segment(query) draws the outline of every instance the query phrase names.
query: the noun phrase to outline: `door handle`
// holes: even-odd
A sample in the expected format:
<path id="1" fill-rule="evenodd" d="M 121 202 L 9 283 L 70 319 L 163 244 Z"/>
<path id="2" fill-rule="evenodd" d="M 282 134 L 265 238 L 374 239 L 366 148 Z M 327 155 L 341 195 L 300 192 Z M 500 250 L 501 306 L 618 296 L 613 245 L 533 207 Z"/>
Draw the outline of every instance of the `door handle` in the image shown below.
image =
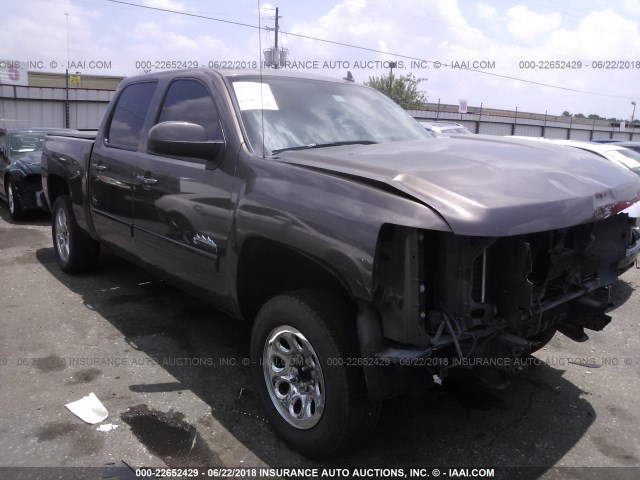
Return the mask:
<path id="1" fill-rule="evenodd" d="M 147 186 L 155 185 L 158 183 L 158 179 L 141 175 L 136 175 L 135 177 L 138 181 L 144 185 L 149 185 Z"/>
<path id="2" fill-rule="evenodd" d="M 97 171 L 101 172 L 107 169 L 107 166 L 103 164 L 97 164 L 93 166 L 93 169 Z"/>

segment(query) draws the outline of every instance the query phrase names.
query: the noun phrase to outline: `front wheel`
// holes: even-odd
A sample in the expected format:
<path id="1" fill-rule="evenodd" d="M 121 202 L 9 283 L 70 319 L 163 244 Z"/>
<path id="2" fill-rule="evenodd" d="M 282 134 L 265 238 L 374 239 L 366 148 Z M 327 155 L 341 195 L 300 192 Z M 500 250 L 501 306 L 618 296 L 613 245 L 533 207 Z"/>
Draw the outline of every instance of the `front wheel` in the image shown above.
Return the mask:
<path id="1" fill-rule="evenodd" d="M 528 339 L 533 344 L 531 349 L 531 353 L 538 351 L 547 345 L 551 341 L 554 336 L 556 332 L 555 326 L 543 331 Z"/>
<path id="2" fill-rule="evenodd" d="M 313 290 L 302 290 L 275 297 L 264 305 L 257 316 L 252 333 L 251 350 L 252 364 L 258 392 L 271 424 L 288 445 L 308 457 L 320 458 L 343 452 L 361 443 L 375 427 L 379 414 L 379 404 L 369 400 L 362 370 L 357 361 L 358 351 L 355 327 L 355 312 L 338 297 Z"/>
<path id="3" fill-rule="evenodd" d="M 23 209 L 16 191 L 16 188 L 13 181 L 10 180 L 7 185 L 6 194 L 8 202 L 9 210 L 10 215 L 13 220 L 17 221 L 22 219 L 24 215 L 24 211 Z"/>
<path id="4" fill-rule="evenodd" d="M 67 273 L 78 273 L 95 267 L 98 263 L 100 244 L 80 229 L 73 214 L 70 197 L 65 194 L 56 199 L 52 211 L 52 236 L 56 255 L 60 268 Z"/>

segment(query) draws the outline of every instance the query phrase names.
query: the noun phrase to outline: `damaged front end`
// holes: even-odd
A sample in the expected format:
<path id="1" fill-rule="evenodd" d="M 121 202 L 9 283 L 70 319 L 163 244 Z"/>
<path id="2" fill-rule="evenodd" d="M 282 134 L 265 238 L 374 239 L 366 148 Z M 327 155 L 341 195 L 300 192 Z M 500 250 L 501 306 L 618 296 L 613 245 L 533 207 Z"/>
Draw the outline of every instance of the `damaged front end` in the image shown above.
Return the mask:
<path id="1" fill-rule="evenodd" d="M 363 356 L 385 359 L 392 368 L 364 368 L 370 390 L 380 398 L 389 397 L 406 390 L 408 374 L 428 380 L 435 374 L 443 376 L 451 366 L 483 367 L 474 369 L 484 380 L 496 385 L 505 382 L 504 374 L 520 371 L 529 354 L 544 345 L 557 330 L 576 341 L 588 340 L 585 330 L 602 330 L 611 320 L 606 311 L 610 305 L 607 288 L 616 281 L 620 262 L 624 260 L 631 240 L 628 216 L 624 214 L 589 223 L 556 230 L 499 238 L 466 236 L 387 225 L 382 228 L 376 258 L 374 281 L 375 308 L 361 309 L 358 326 Z M 400 368 L 411 365 L 428 367 L 419 369 Z"/>

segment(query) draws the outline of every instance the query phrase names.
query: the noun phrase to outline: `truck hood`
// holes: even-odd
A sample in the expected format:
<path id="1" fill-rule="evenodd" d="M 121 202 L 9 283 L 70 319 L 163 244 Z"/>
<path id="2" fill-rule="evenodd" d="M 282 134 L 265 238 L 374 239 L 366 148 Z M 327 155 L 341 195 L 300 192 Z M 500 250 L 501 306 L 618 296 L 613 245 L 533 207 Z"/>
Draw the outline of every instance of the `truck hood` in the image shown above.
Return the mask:
<path id="1" fill-rule="evenodd" d="M 30 165 L 40 165 L 42 152 L 40 151 L 33 152 L 28 152 L 17 154 L 13 154 L 11 157 L 12 160 L 19 161 L 25 164 Z"/>
<path id="2" fill-rule="evenodd" d="M 12 165 L 22 170 L 24 174 L 31 175 L 35 174 L 37 175 L 41 174 L 41 150 L 36 152 L 31 152 L 19 154 L 12 157 L 13 162 Z"/>
<path id="3" fill-rule="evenodd" d="M 640 177 L 598 156 L 578 149 L 537 142 L 478 135 L 368 145 L 344 146 L 284 152 L 275 157 L 278 161 L 382 183 L 406 194 L 437 211 L 456 234 L 479 236 L 507 236 L 562 228 L 588 222 L 600 217 L 614 205 L 624 202 L 634 202 L 640 198 Z"/>

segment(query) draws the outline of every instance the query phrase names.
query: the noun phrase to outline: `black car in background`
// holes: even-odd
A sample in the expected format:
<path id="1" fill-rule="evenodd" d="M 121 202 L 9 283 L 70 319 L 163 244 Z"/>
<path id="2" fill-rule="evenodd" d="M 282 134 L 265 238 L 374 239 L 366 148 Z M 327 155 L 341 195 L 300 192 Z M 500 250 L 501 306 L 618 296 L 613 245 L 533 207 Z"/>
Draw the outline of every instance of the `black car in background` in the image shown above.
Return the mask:
<path id="1" fill-rule="evenodd" d="M 59 133 L 69 130 L 61 129 L 29 128 L 16 128 L 14 129 L 0 129 L 0 196 L 8 202 L 11 219 L 18 220 L 23 216 L 25 211 L 38 209 L 47 210 L 46 202 L 42 202 L 41 194 L 42 190 L 41 181 L 40 159 L 46 133 Z"/>

